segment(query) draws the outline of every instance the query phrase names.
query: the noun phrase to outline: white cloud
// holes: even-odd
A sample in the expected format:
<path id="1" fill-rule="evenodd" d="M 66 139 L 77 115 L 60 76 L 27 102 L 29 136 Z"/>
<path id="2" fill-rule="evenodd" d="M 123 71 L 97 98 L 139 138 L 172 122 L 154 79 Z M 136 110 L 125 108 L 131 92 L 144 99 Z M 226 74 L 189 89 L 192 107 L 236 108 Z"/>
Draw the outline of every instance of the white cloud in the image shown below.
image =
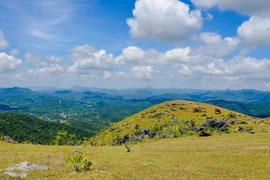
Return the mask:
<path id="1" fill-rule="evenodd" d="M 20 59 L 16 59 L 15 57 L 11 55 L 7 55 L 7 54 L 2 52 L 1 54 L 0 52 L 0 74 L 10 73 L 14 72 L 21 66 L 22 62 Z"/>
<path id="2" fill-rule="evenodd" d="M 47 65 L 47 66 L 36 70 L 36 73 L 42 74 L 46 76 L 51 76 L 49 75 L 55 76 L 59 76 L 59 75 L 64 73 L 65 71 L 64 67 L 60 66 L 62 65 L 56 64 L 49 64 L 51 65 Z"/>
<path id="3" fill-rule="evenodd" d="M 162 56 L 161 60 L 162 62 L 162 64 L 179 63 L 193 63 L 190 57 L 191 50 L 190 47 L 185 47 L 187 48 L 175 48 L 171 50 L 166 51 Z"/>
<path id="4" fill-rule="evenodd" d="M 197 32 L 201 30 L 202 26 L 202 21 L 201 12 L 197 10 L 190 10 L 189 6 L 181 1 L 175 0 L 137 0 L 135 4 L 135 9 L 133 10 L 133 14 L 134 18 L 127 19 L 127 23 L 130 28 L 130 33 L 132 37 L 139 39 L 154 39 L 159 41 L 172 42 L 177 42 L 183 40 L 189 39 Z"/>
<path id="5" fill-rule="evenodd" d="M 154 66 L 136 66 L 132 67 L 131 73 L 136 77 L 134 78 L 140 79 L 147 80 L 152 78 L 152 75 L 155 71 L 153 67 Z"/>
<path id="6" fill-rule="evenodd" d="M 58 57 L 54 55 L 50 56 L 46 56 L 45 58 L 45 62 L 46 61 L 50 63 L 53 63 L 58 64 L 62 63 L 63 59 L 62 57 L 58 56 Z"/>
<path id="7" fill-rule="evenodd" d="M 144 50 L 138 47 L 132 46 L 124 48 L 122 52 L 119 56 L 114 56 L 105 52 L 105 50 L 98 50 L 88 45 L 74 47 L 71 52 L 70 58 L 75 62 L 68 66 L 62 63 L 63 58 L 54 56 L 41 56 L 38 66 L 32 67 L 32 70 L 27 69 L 23 72 L 17 73 L 15 78 L 22 83 L 43 84 L 59 86 L 59 82 L 69 85 L 99 86 L 106 87 L 140 87 L 144 86 L 167 87 L 219 89 L 234 88 L 248 88 L 267 89 L 267 85 L 270 81 L 270 76 L 269 72 L 270 66 L 270 59 L 259 59 L 248 57 L 236 56 L 229 60 L 216 57 L 205 52 L 199 52 L 196 47 L 175 48 L 162 52 L 155 50 Z M 0 69 L 0 73 L 13 72 L 21 65 L 21 60 L 16 60 L 13 56 L 9 56 L 1 52 Z M 205 47 L 217 45 L 218 46 L 223 43 L 227 46 L 230 41 L 225 38 L 221 38 L 218 34 L 210 34 L 204 34 L 202 40 Z M 13 65 L 16 61 L 17 65 Z"/>
<path id="8" fill-rule="evenodd" d="M 122 54 L 116 58 L 117 65 L 118 64 L 122 65 L 126 64 L 137 65 L 141 65 L 158 64 L 159 62 L 159 61 L 161 54 L 155 50 L 146 50 L 146 51 L 138 47 L 134 46 L 131 46 L 127 47 L 122 50 Z"/>
<path id="9" fill-rule="evenodd" d="M 82 45 L 84 46 L 78 46 L 71 50 L 72 54 L 71 56 L 74 61 L 73 65 L 69 67 L 68 71 L 70 72 L 82 74 L 87 74 L 94 70 L 109 70 L 114 68 L 115 60 L 112 54 L 107 54 L 105 50 L 97 50 L 92 47 L 87 45 Z"/>
<path id="10" fill-rule="evenodd" d="M 34 66 L 39 66 L 40 63 L 42 59 L 42 56 L 39 55 L 35 53 L 31 52 L 26 52 L 24 55 L 24 57 L 27 63 Z"/>
<path id="11" fill-rule="evenodd" d="M 6 40 L 4 34 L 1 30 L 0 28 L 0 49 L 4 49 L 10 46 L 9 45 L 9 44 Z"/>
<path id="12" fill-rule="evenodd" d="M 255 47 L 270 45 L 270 18 L 264 18 L 252 16 L 249 20 L 244 22 L 238 29 L 237 31 L 238 35 L 239 36 L 246 42 L 248 46 Z"/>
<path id="13" fill-rule="evenodd" d="M 20 53 L 21 52 L 17 49 L 12 49 L 10 52 L 10 54 L 14 56 L 18 56 Z"/>
<path id="14" fill-rule="evenodd" d="M 270 10 L 269 12 L 270 6 L 270 1 L 268 0 L 190 0 L 199 8 L 211 8 L 215 6 L 216 6 L 223 10 L 234 10 L 242 13 L 248 15 L 268 16 L 270 15 Z"/>
<path id="15" fill-rule="evenodd" d="M 234 53 L 234 52 L 240 43 L 241 41 L 239 38 L 235 37 L 228 37 L 222 38 L 220 34 L 214 33 L 204 32 L 202 33 L 201 33 L 199 37 L 202 42 L 203 45 L 197 49 L 198 53 L 211 56 L 218 57 L 223 57 L 228 56 Z"/>

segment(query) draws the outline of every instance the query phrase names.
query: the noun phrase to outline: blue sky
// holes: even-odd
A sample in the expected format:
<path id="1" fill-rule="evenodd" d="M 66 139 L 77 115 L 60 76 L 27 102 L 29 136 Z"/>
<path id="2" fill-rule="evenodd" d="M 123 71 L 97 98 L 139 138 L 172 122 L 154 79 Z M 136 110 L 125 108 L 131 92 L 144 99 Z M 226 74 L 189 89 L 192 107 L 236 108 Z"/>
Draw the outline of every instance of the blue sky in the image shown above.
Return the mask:
<path id="1" fill-rule="evenodd" d="M 177 88 L 212 89 L 239 89 L 248 88 L 264 90 L 270 90 L 270 76 L 268 72 L 270 68 L 270 55 L 269 51 L 270 39 L 270 2 L 266 0 L 255 1 L 251 0 L 159 0 L 61 0 L 55 1 L 29 0 L 25 1 L 17 0 L 0 0 L 0 87 L 22 86 L 26 87 L 35 86 L 50 86 L 62 88 L 67 88 L 75 85 L 91 87 L 122 88 L 138 87 Z"/>

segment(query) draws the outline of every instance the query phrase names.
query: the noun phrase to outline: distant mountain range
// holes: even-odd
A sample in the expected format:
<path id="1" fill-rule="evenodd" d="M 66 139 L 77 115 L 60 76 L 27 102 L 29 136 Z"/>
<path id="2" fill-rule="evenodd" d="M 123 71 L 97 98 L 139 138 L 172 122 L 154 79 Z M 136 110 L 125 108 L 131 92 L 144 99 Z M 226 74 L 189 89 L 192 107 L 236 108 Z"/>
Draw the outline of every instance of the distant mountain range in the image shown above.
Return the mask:
<path id="1" fill-rule="evenodd" d="M 237 90 L 205 90 L 183 89 L 157 89 L 153 88 L 135 89 L 116 89 L 88 88 L 76 86 L 68 89 L 42 88 L 36 88 L 36 91 L 26 88 L 0 88 L 0 111 L 17 111 L 26 113 L 31 115 L 35 115 L 45 120 L 64 122 L 96 134 L 102 128 L 106 127 L 112 122 L 117 122 L 146 108 L 165 101 L 179 99 L 206 102 L 249 115 L 259 117 L 266 117 L 270 116 L 270 92 L 266 91 L 261 91 L 249 89 Z"/>

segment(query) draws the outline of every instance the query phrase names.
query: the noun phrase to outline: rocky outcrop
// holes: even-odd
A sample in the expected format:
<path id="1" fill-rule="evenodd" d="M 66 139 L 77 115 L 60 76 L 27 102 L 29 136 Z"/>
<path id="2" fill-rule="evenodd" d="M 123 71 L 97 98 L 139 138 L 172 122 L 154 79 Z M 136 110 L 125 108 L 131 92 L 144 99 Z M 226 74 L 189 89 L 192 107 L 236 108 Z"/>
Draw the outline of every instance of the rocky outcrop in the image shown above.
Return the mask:
<path id="1" fill-rule="evenodd" d="M 48 167 L 40 165 L 39 165 L 29 162 L 26 161 L 19 164 L 16 164 L 4 170 L 7 171 L 3 174 L 13 177 L 26 178 L 27 174 L 25 173 L 26 171 L 39 170 L 48 170 Z M 16 173 L 12 171 L 16 171 L 16 172 L 20 171 L 22 173 Z"/>
<path id="2" fill-rule="evenodd" d="M 11 143 L 18 143 L 12 139 L 12 138 L 8 136 L 4 136 L 3 139 L 5 141 Z"/>
<path id="3" fill-rule="evenodd" d="M 121 145 L 126 143 L 130 141 L 140 141 L 144 139 L 151 138 L 152 138 L 157 134 L 153 132 L 152 132 L 147 128 L 145 128 L 141 130 L 142 131 L 135 135 L 126 134 L 124 137 L 117 140 L 116 141 L 113 145 Z"/>
<path id="4" fill-rule="evenodd" d="M 209 127 L 215 129 L 228 129 L 229 127 L 228 122 L 224 120 L 217 120 L 209 119 L 207 120 L 202 124 L 198 127 L 201 128 Z"/>
<path id="5" fill-rule="evenodd" d="M 22 179 L 27 177 L 27 174 L 25 173 L 19 173 L 9 172 L 5 172 L 4 174 L 11 177 L 18 178 L 22 178 Z"/>

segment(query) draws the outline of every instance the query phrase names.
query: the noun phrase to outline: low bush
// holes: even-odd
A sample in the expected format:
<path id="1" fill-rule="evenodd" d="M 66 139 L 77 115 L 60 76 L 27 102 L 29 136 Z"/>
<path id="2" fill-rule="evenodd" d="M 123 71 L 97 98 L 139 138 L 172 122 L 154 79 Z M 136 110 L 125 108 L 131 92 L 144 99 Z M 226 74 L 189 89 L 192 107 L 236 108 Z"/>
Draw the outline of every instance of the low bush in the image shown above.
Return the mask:
<path id="1" fill-rule="evenodd" d="M 90 170 L 90 166 L 92 165 L 92 162 L 89 161 L 84 153 L 79 153 L 81 154 L 75 154 L 75 156 L 67 158 L 67 160 L 66 160 L 69 166 L 77 171 L 77 172 L 88 171 Z"/>

